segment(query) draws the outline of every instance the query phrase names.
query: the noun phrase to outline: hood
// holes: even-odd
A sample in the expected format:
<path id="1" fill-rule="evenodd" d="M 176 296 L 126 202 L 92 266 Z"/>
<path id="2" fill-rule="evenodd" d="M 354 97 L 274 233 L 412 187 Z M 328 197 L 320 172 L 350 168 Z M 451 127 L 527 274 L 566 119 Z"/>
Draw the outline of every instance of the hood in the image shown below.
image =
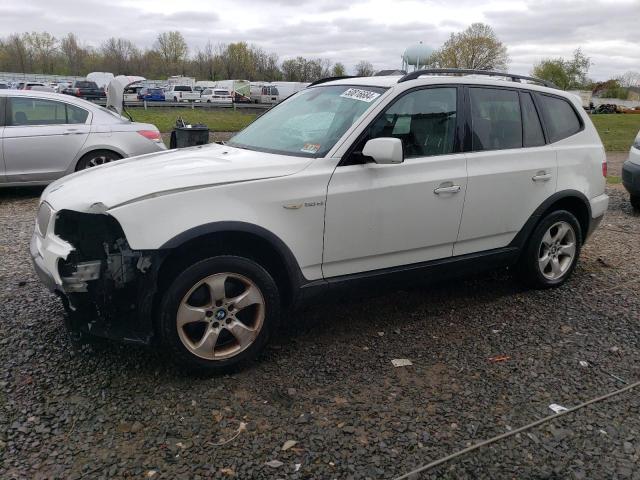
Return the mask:
<path id="1" fill-rule="evenodd" d="M 121 160 L 75 173 L 60 179 L 49 185 L 42 194 L 42 198 L 56 210 L 67 209 L 86 212 L 103 212 L 121 205 L 163 195 L 203 188 L 291 175 L 300 171 L 310 164 L 313 159 L 251 151 L 215 144 L 155 153 Z"/>
<path id="2" fill-rule="evenodd" d="M 124 101 L 124 90 L 130 85 L 146 79 L 144 77 L 119 75 L 110 80 L 107 90 L 106 108 L 114 110 L 118 112 L 118 114 L 122 114 Z"/>

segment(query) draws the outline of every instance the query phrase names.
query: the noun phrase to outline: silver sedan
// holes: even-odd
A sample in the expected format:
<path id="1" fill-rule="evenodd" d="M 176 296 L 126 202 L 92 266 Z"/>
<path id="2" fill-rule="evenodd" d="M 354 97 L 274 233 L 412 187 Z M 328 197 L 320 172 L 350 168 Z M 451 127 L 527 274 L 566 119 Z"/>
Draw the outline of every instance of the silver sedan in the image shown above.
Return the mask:
<path id="1" fill-rule="evenodd" d="M 87 101 L 56 93 L 31 91 L 0 90 L 0 186 L 43 185 L 72 172 L 127 157 L 156 152 L 166 149 L 159 131 L 153 124 L 132 122 L 116 113 Z"/>

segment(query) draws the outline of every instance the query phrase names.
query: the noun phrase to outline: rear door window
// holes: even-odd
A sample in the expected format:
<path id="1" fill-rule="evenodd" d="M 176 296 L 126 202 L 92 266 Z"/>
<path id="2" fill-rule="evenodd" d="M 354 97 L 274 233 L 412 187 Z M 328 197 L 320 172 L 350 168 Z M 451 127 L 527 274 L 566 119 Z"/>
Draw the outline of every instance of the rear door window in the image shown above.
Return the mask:
<path id="1" fill-rule="evenodd" d="M 577 114 L 571 104 L 566 100 L 561 98 L 543 94 L 538 94 L 538 98 L 542 107 L 543 118 L 549 139 L 552 143 L 561 140 L 577 133 L 582 130 L 582 124 Z"/>
<path id="2" fill-rule="evenodd" d="M 67 123 L 65 103 L 54 101 L 24 97 L 14 97 L 9 99 L 9 112 L 8 125 L 17 126 L 52 125 Z"/>
<path id="3" fill-rule="evenodd" d="M 469 88 L 471 113 L 472 145 L 472 151 L 495 150 L 521 148 L 523 144 L 522 124 L 518 92 L 514 90 L 491 88 L 473 88 Z"/>
<path id="4" fill-rule="evenodd" d="M 88 111 L 74 105 L 66 104 L 67 114 L 67 124 L 82 124 L 86 123 L 89 112 Z"/>
<path id="5" fill-rule="evenodd" d="M 538 113 L 530 93 L 526 92 L 520 92 L 521 97 L 522 115 L 523 121 L 524 143 L 524 147 L 533 147 L 545 145 L 545 141 L 543 132 Z"/>
<path id="6" fill-rule="evenodd" d="M 86 123 L 89 113 L 88 111 L 79 107 L 61 102 L 49 100 L 24 97 L 13 97 L 8 100 L 7 117 L 7 126 L 35 126 L 50 125 L 73 124 L 82 124 Z"/>

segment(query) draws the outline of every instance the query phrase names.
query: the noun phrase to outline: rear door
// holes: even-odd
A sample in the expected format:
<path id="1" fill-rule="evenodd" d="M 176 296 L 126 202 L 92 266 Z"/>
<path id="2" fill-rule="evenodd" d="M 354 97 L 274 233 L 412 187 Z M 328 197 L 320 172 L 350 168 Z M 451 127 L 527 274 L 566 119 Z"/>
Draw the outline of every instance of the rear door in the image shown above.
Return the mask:
<path id="1" fill-rule="evenodd" d="M 78 153 L 88 137 L 90 131 L 91 113 L 85 109 L 63 102 L 42 98 L 17 96 L 7 98 L 3 144 L 6 181 L 11 182 L 47 182 L 60 177 L 70 168 Z"/>
<path id="2" fill-rule="evenodd" d="M 507 246 L 539 205 L 555 192 L 557 179 L 557 158 L 555 149 L 545 144 L 545 139 L 536 104 L 531 94 L 525 90 L 484 86 L 468 86 L 466 90 L 467 121 L 465 143 L 467 160 L 468 184 L 458 239 L 454 248 L 454 255 L 461 255 Z"/>

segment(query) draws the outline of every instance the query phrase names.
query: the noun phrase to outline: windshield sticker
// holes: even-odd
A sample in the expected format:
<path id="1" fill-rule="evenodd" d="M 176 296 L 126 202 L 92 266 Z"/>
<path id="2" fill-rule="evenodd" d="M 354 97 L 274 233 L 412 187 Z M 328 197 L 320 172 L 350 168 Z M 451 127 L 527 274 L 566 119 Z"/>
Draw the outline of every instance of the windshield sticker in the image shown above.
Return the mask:
<path id="1" fill-rule="evenodd" d="M 307 153 L 315 154 L 320 148 L 320 144 L 316 144 L 306 143 L 301 150 L 302 152 Z"/>
<path id="2" fill-rule="evenodd" d="M 381 95 L 378 93 L 366 90 L 354 88 L 350 88 L 340 95 L 340 97 L 353 99 L 363 101 L 369 103 Z"/>

